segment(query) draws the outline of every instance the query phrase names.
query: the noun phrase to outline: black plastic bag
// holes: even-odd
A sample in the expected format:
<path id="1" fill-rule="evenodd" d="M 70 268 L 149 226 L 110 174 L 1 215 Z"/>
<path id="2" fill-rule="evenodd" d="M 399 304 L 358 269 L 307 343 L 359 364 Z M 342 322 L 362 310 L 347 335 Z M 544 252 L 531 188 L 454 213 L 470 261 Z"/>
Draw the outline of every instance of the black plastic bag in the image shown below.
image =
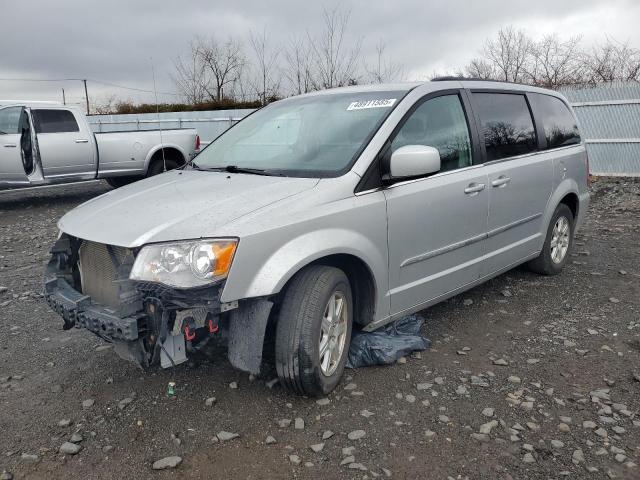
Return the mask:
<path id="1" fill-rule="evenodd" d="M 351 341 L 346 368 L 358 368 L 366 366 L 393 364 L 400 358 L 414 351 L 422 351 L 427 349 L 431 342 L 419 333 L 424 320 L 419 316 L 414 314 L 402 318 L 388 325 L 382 329 L 371 332 L 354 332 Z"/>

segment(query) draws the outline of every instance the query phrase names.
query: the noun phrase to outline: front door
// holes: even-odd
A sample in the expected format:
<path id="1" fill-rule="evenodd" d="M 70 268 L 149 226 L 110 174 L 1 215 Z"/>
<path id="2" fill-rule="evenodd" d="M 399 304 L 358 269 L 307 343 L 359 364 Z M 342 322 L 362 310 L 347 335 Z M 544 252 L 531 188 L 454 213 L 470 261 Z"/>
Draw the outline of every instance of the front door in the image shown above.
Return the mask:
<path id="1" fill-rule="evenodd" d="M 468 120 L 460 92 L 454 92 L 426 99 L 409 115 L 391 140 L 387 155 L 403 145 L 425 145 L 437 148 L 441 158 L 441 171 L 432 176 L 396 183 L 386 189 L 388 225 L 390 299 L 392 316 L 414 310 L 428 302 L 443 296 L 478 279 L 480 275 L 486 232 L 488 208 L 487 176 L 483 165 L 475 165 Z"/>
<path id="2" fill-rule="evenodd" d="M 0 109 L 0 187 L 23 186 L 42 182 L 42 177 L 37 150 L 34 146 L 34 134 L 27 108 L 17 106 Z"/>

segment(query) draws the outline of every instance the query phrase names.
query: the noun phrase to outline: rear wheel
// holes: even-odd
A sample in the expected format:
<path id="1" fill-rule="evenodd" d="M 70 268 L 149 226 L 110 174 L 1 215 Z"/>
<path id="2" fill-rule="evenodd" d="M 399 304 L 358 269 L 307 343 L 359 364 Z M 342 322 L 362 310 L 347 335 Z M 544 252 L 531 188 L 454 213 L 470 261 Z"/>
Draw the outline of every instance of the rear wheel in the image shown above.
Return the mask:
<path id="1" fill-rule="evenodd" d="M 276 336 L 276 367 L 281 383 L 288 389 L 299 394 L 313 396 L 325 395 L 335 388 L 339 382 L 347 359 L 351 336 L 353 312 L 353 301 L 349 281 L 342 270 L 332 267 L 318 265 L 309 267 L 297 274 L 292 280 L 285 293 L 280 310 Z"/>
<path id="2" fill-rule="evenodd" d="M 146 176 L 148 177 L 164 173 L 166 164 L 166 171 L 174 169 L 181 165 L 182 163 L 173 158 L 167 158 L 164 160 L 160 157 L 153 161 L 149 167 L 148 171 Z"/>
<path id="3" fill-rule="evenodd" d="M 123 186 L 134 182 L 141 179 L 143 177 L 133 176 L 122 176 L 116 177 L 106 178 L 107 183 L 114 188 L 118 188 Z"/>
<path id="4" fill-rule="evenodd" d="M 539 257 L 529 262 L 528 267 L 535 272 L 546 275 L 555 275 L 561 272 L 567 260 L 572 244 L 573 240 L 574 218 L 571 209 L 565 204 L 559 204 L 552 217 L 549 225 L 544 245 Z"/>

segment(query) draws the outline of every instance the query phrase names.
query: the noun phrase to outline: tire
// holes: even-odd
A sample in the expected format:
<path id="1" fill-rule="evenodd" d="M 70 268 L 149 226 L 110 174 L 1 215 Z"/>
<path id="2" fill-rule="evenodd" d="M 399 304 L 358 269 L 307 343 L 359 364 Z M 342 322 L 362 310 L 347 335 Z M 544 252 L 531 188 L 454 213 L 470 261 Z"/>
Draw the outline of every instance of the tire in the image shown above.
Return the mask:
<path id="1" fill-rule="evenodd" d="M 148 169 L 146 177 L 149 177 L 163 173 L 165 172 L 164 167 L 166 162 L 166 171 L 174 169 L 181 165 L 178 161 L 172 158 L 166 158 L 165 162 L 161 157 L 151 163 Z"/>
<path id="2" fill-rule="evenodd" d="M 317 265 L 308 267 L 297 274 L 291 281 L 284 295 L 280 309 L 276 333 L 276 368 L 281 384 L 289 390 L 295 393 L 312 397 L 326 395 L 336 387 L 340 380 L 347 360 L 352 330 L 353 308 L 353 300 L 349 282 L 343 270 L 332 267 Z M 346 320 L 341 315 L 335 324 L 322 322 L 330 301 L 342 301 L 342 311 L 346 313 Z M 328 338 L 335 333 L 337 348 L 327 350 L 335 352 L 335 356 L 326 362 L 328 353 L 324 357 L 325 363 L 321 366 L 320 345 L 321 337 Z"/>
<path id="3" fill-rule="evenodd" d="M 166 170 L 172 170 L 182 165 L 182 163 L 173 158 L 167 158 L 165 162 L 160 158 L 153 161 L 149 167 L 146 176 L 130 176 L 112 177 L 106 179 L 107 183 L 115 189 L 142 179 L 157 175 L 164 172 L 164 166 L 166 162 Z"/>
<path id="4" fill-rule="evenodd" d="M 144 177 L 128 176 L 122 176 L 120 177 L 113 177 L 105 179 L 110 186 L 114 188 L 119 188 L 139 180 Z"/>
<path id="5" fill-rule="evenodd" d="M 528 267 L 534 272 L 545 275 L 556 275 L 561 272 L 568 258 L 573 245 L 574 221 L 573 213 L 567 205 L 562 203 L 557 206 L 552 217 L 548 227 L 544 245 L 539 256 L 528 263 Z M 566 247 L 560 259 L 557 248 L 555 257 L 552 245 L 556 233 L 556 227 L 562 224 L 563 218 L 566 223 L 566 237 L 562 236 Z"/>

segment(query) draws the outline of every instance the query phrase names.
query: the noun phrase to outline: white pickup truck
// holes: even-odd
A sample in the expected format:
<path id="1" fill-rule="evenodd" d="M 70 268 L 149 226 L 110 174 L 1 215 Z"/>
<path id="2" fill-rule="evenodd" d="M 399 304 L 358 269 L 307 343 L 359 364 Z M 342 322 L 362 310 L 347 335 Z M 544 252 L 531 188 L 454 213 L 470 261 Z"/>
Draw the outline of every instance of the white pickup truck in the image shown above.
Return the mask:
<path id="1" fill-rule="evenodd" d="M 93 133 L 85 116 L 76 107 L 47 102 L 27 103 L 0 104 L 0 189 L 47 185 L 97 179 L 106 179 L 108 183 L 115 187 L 183 165 L 191 159 L 199 148 L 199 137 L 194 129 L 153 130 L 99 133 Z"/>

